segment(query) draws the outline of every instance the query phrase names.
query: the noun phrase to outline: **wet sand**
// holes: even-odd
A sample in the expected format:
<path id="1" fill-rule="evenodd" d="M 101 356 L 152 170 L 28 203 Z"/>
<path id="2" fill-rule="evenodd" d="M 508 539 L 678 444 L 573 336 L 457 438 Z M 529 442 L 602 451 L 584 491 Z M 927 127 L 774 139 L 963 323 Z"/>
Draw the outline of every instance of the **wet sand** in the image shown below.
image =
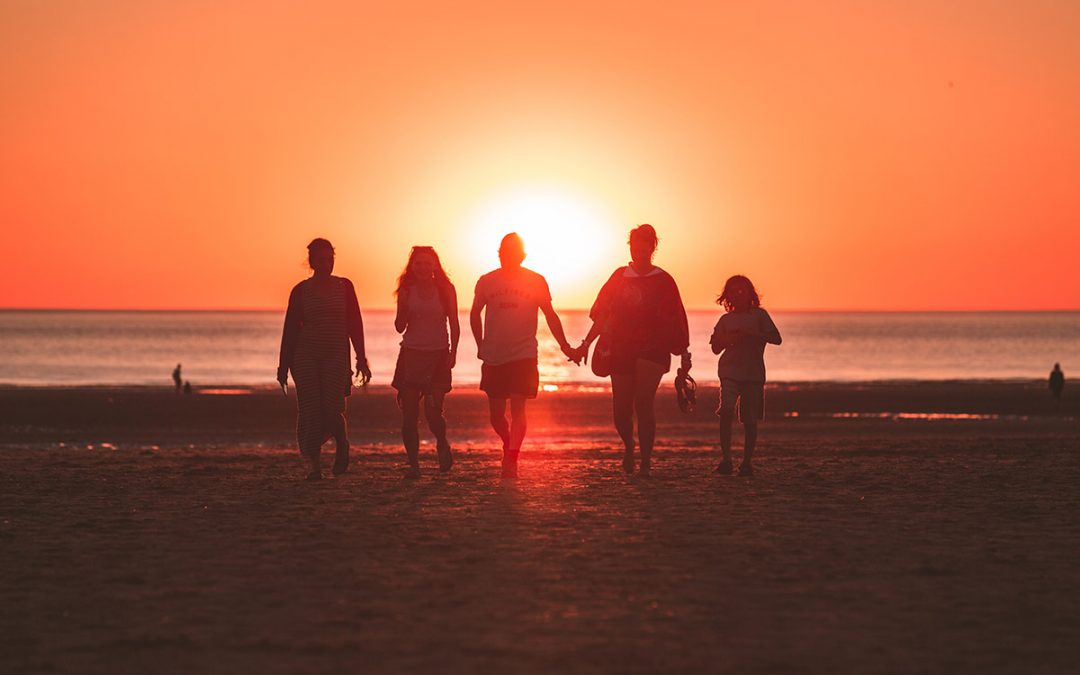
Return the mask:
<path id="1" fill-rule="evenodd" d="M 531 408 L 530 433 L 518 481 L 501 482 L 481 396 L 456 391 L 447 404 L 458 461 L 451 476 L 437 476 L 431 444 L 425 446 L 423 479 L 403 480 L 393 398 L 383 388 L 357 394 L 350 403 L 354 464 L 347 476 L 308 484 L 291 445 L 292 403 L 275 392 L 184 396 L 148 389 L 0 390 L 0 671 L 7 672 L 885 672 L 1072 672 L 1080 655 L 1080 430 L 1078 400 L 1054 406 L 1040 383 L 774 386 L 753 479 L 715 476 L 715 391 L 704 389 L 695 415 L 678 414 L 670 391 L 660 392 L 661 435 L 652 479 L 629 478 L 620 473 L 607 395 L 601 392 L 543 393 Z"/>

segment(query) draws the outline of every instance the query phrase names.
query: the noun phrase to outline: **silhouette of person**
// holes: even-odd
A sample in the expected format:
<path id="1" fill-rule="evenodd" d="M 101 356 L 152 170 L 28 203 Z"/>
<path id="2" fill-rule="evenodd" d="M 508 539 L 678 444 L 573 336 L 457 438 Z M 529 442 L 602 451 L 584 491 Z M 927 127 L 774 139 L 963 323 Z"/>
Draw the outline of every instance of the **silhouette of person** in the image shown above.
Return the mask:
<path id="1" fill-rule="evenodd" d="M 671 355 L 681 355 L 680 372 L 690 373 L 691 363 L 687 315 L 676 283 L 672 276 L 652 262 L 658 245 L 657 233 L 650 224 L 642 224 L 630 231 L 629 240 L 631 263 L 615 270 L 600 290 L 590 312 L 593 324 L 576 352 L 579 357 L 586 358 L 590 343 L 601 337 L 593 356 L 595 374 L 611 376 L 615 428 L 624 444 L 623 471 L 630 475 L 635 471 L 634 417 L 636 413 L 641 458 L 640 473 L 649 476 L 655 437 L 655 396 L 663 375 L 671 369 Z"/>
<path id="2" fill-rule="evenodd" d="M 172 378 L 174 382 L 175 388 L 177 393 L 180 393 L 182 387 L 181 364 L 178 363 L 176 367 L 172 372 Z"/>
<path id="3" fill-rule="evenodd" d="M 539 382 L 538 373 L 537 310 L 542 312 L 553 335 L 565 355 L 574 360 L 575 354 L 567 342 L 560 319 L 552 307 L 549 287 L 543 276 L 522 266 L 526 253 L 523 240 L 516 232 L 503 236 L 499 250 L 501 267 L 482 276 L 476 284 L 470 322 L 482 368 L 480 388 L 488 395 L 491 426 L 503 442 L 502 474 L 503 478 L 516 478 L 519 455 L 526 431 L 526 399 L 536 398 Z M 506 408 L 509 400 L 511 421 L 506 420 Z"/>
<path id="4" fill-rule="evenodd" d="M 1055 363 L 1053 368 L 1049 376 L 1049 388 L 1054 398 L 1057 400 L 1061 400 L 1065 381 L 1064 375 L 1059 363 Z"/>
<path id="5" fill-rule="evenodd" d="M 300 452 L 310 463 L 309 480 L 321 479 L 321 446 L 332 435 L 337 442 L 333 473 L 338 476 L 348 470 L 349 448 L 345 416 L 346 404 L 345 397 L 350 394 L 352 374 L 349 362 L 349 342 L 356 354 L 356 369 L 364 386 L 371 378 L 365 351 L 362 317 L 353 284 L 347 278 L 332 276 L 336 252 L 329 241 L 317 237 L 308 246 L 308 263 L 314 274 L 292 288 L 283 327 L 277 381 L 284 386 L 291 371 L 297 394 L 297 438 Z"/>
<path id="6" fill-rule="evenodd" d="M 398 392 L 397 399 L 402 412 L 402 436 L 408 463 L 406 478 L 420 477 L 418 423 L 422 398 L 429 429 L 436 437 L 440 473 L 451 470 L 453 459 L 443 409 L 445 395 L 451 390 L 451 371 L 455 365 L 460 334 L 456 290 L 443 268 L 435 250 L 429 246 L 414 246 L 411 251 L 407 264 L 398 281 L 395 329 L 403 334 L 392 385 Z"/>
<path id="7" fill-rule="evenodd" d="M 190 381 L 185 381 L 183 388 L 183 392 L 186 396 L 192 394 L 193 390 Z"/>
<path id="8" fill-rule="evenodd" d="M 740 420 L 744 426 L 744 456 L 738 472 L 741 476 L 753 476 L 752 459 L 757 439 L 758 423 L 763 418 L 765 373 L 764 352 L 766 343 L 780 345 L 783 339 L 770 316 L 760 305 L 759 295 L 750 280 L 746 276 L 737 275 L 729 278 L 716 302 L 727 310 L 719 319 L 710 338 L 712 352 L 719 355 L 718 374 L 720 381 L 720 403 L 716 414 L 720 417 L 720 436 L 722 459 L 716 471 L 724 475 L 732 474 L 731 447 L 731 432 L 736 409 Z"/>

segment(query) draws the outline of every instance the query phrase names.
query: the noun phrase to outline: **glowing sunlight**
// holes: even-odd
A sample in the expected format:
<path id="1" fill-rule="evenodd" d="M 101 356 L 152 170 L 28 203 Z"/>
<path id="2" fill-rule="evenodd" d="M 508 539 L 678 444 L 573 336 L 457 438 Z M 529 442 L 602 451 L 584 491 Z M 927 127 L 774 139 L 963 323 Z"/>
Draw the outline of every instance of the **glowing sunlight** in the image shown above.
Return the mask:
<path id="1" fill-rule="evenodd" d="M 515 230 L 524 238 L 527 252 L 526 266 L 546 276 L 554 296 L 576 295 L 580 285 L 592 288 L 597 278 L 605 276 L 610 266 L 613 246 L 618 250 L 619 235 L 612 218 L 600 205 L 568 190 L 547 186 L 525 186 L 501 193 L 479 205 L 467 219 L 468 234 L 465 241 L 476 264 L 485 270 L 497 265 L 497 247 L 502 236 Z"/>

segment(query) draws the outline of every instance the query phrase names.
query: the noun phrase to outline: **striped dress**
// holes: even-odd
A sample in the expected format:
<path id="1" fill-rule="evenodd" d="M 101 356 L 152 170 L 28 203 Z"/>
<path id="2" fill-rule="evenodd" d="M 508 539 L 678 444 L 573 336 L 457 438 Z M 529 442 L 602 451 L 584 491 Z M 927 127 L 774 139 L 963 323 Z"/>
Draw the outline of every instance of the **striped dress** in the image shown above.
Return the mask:
<path id="1" fill-rule="evenodd" d="M 317 455 L 323 443 L 339 429 L 344 431 L 345 398 L 350 391 L 352 375 L 349 344 L 350 338 L 357 347 L 358 359 L 364 360 L 362 320 L 353 284 L 346 278 L 332 277 L 325 286 L 310 278 L 298 284 L 291 293 L 283 331 L 279 375 L 291 371 L 297 394 L 297 436 L 300 453 L 308 456 Z"/>

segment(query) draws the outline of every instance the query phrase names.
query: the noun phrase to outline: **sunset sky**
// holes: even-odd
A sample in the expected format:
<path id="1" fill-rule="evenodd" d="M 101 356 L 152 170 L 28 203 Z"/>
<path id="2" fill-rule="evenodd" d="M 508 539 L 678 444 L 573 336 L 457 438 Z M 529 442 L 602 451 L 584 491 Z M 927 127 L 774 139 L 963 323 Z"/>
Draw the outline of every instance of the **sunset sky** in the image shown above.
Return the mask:
<path id="1" fill-rule="evenodd" d="M 0 224 L 7 268 L 0 278 L 0 307 L 129 308 L 280 308 L 304 270 L 306 241 L 324 235 L 338 247 L 338 273 L 355 280 L 363 307 L 391 307 L 394 282 L 413 243 L 435 245 L 467 305 L 477 276 L 497 265 L 498 236 L 517 228 L 533 255 L 525 264 L 550 277 L 557 307 L 586 307 L 611 269 L 627 260 L 626 233 L 636 223 L 651 222 L 663 239 L 656 261 L 675 276 L 690 307 L 708 307 L 730 273 L 749 274 L 770 306 L 779 309 L 1078 309 L 1080 296 L 1080 2 L 540 2 L 121 2 L 8 0 L 0 5 Z"/>

